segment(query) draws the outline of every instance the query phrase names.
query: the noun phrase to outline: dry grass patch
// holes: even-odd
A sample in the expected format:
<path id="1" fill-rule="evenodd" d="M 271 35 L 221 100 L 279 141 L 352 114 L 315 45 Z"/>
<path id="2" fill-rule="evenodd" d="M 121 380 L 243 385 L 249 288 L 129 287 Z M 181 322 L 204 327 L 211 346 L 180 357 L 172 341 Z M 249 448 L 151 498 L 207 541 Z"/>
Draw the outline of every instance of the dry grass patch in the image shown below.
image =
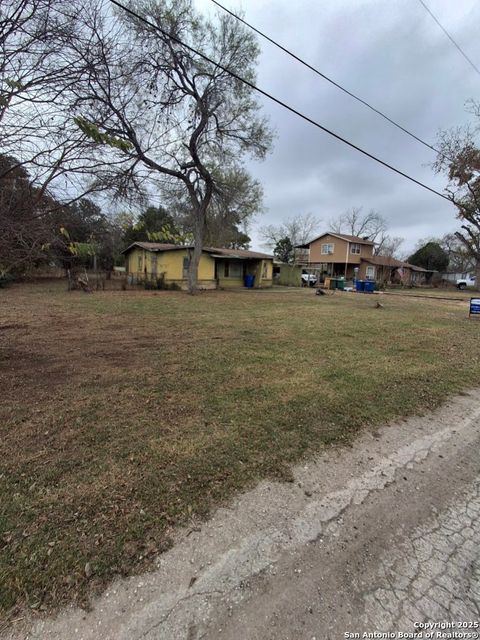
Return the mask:
<path id="1" fill-rule="evenodd" d="M 0 410 L 0 605 L 5 615 L 21 604 L 43 609 L 74 599 L 84 603 L 87 594 L 114 576 L 148 566 L 151 557 L 169 546 L 173 528 L 194 516 L 204 517 L 212 507 L 264 476 L 288 477 L 290 464 L 333 441 L 349 441 L 359 428 L 435 407 L 446 395 L 480 383 L 480 324 L 467 319 L 467 303 L 385 297 L 385 309 L 374 309 L 376 297 L 342 294 L 320 299 L 310 290 L 230 293 L 212 292 L 194 297 L 172 292 L 131 292 L 67 293 L 58 285 L 17 286 L 3 291 L 0 318 L 2 404 Z"/>

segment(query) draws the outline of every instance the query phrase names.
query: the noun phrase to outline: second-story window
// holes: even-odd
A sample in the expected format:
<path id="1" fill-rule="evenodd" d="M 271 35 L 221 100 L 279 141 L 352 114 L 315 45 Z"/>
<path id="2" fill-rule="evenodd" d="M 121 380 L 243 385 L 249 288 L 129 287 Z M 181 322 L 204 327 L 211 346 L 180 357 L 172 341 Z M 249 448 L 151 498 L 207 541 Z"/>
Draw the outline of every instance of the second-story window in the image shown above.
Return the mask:
<path id="1" fill-rule="evenodd" d="M 361 252 L 361 245 L 356 243 L 352 243 L 350 246 L 350 253 L 352 254 L 359 255 Z"/>
<path id="2" fill-rule="evenodd" d="M 327 244 L 322 244 L 321 247 L 321 253 L 326 255 L 330 255 L 334 253 L 334 244 L 329 244 L 331 243 Z"/>

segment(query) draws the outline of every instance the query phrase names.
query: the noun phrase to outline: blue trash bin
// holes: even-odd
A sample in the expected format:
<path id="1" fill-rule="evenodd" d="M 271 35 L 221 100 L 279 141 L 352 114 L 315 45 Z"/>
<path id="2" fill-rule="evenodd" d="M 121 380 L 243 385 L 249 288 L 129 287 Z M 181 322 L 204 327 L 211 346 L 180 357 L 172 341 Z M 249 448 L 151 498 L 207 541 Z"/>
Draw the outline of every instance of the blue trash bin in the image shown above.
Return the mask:
<path id="1" fill-rule="evenodd" d="M 373 293 L 375 289 L 375 281 L 371 280 L 364 282 L 364 292 L 367 293 Z"/>
<path id="2" fill-rule="evenodd" d="M 254 285 L 255 275 L 247 274 L 244 278 L 244 283 L 246 288 L 253 288 Z"/>
<path id="3" fill-rule="evenodd" d="M 356 280 L 355 287 L 357 292 L 364 292 L 365 281 L 361 280 Z"/>

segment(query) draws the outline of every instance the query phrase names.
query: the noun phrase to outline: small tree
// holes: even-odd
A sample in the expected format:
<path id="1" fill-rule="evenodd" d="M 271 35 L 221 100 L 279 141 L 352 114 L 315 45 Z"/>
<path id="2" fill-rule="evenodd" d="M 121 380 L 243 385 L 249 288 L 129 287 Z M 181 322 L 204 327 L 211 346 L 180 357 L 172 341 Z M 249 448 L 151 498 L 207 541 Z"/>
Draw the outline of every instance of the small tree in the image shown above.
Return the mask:
<path id="1" fill-rule="evenodd" d="M 449 256 L 439 244 L 435 242 L 428 242 L 409 257 L 407 261 L 412 264 L 423 268 L 429 270 L 442 272 L 447 269 L 449 262 Z"/>
<path id="2" fill-rule="evenodd" d="M 128 220 L 123 219 L 124 224 L 123 229 L 123 238 L 124 246 L 127 247 L 135 242 L 158 241 L 164 238 L 167 228 L 174 235 L 178 235 L 179 232 L 173 216 L 169 214 L 165 208 L 161 206 L 148 206 L 135 220 L 132 215 Z"/>
<path id="3" fill-rule="evenodd" d="M 275 257 L 282 262 L 286 263 L 290 263 L 294 262 L 295 252 L 294 247 L 289 237 L 286 237 L 279 240 L 276 245 L 273 252 Z"/>
<path id="4" fill-rule="evenodd" d="M 47 256 L 45 246 L 52 240 L 55 235 L 54 225 L 51 219 L 51 210 L 59 204 L 33 184 L 29 174 L 23 166 L 19 165 L 16 159 L 8 156 L 0 155 L 0 274 L 8 274 L 13 277 L 23 275 L 40 262 L 45 260 Z"/>

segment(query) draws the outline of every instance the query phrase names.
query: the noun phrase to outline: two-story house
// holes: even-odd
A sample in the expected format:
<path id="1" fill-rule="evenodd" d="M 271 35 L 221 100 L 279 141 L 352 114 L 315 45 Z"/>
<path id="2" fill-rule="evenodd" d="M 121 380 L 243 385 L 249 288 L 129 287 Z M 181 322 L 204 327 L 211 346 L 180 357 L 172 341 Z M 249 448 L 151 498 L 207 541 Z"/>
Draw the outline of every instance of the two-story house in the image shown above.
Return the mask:
<path id="1" fill-rule="evenodd" d="M 397 282 L 406 285 L 423 284 L 432 276 L 432 272 L 411 264 L 390 257 L 373 255 L 375 243 L 365 238 L 331 232 L 327 232 L 319 236 L 308 243 L 295 247 L 302 251 L 299 263 L 307 269 L 316 272 L 320 277 L 331 276 L 344 277 L 348 281 L 355 277 L 364 280 L 376 280 L 387 283 Z"/>
<path id="2" fill-rule="evenodd" d="M 298 249 L 308 250 L 308 256 L 305 256 L 304 265 L 308 268 L 317 270 L 322 274 L 328 276 L 342 276 L 349 280 L 356 276 L 362 279 L 374 279 L 376 275 L 376 266 L 367 260 L 373 259 L 374 243 L 366 238 L 330 232 L 326 232 L 306 244 L 297 246 Z"/>

